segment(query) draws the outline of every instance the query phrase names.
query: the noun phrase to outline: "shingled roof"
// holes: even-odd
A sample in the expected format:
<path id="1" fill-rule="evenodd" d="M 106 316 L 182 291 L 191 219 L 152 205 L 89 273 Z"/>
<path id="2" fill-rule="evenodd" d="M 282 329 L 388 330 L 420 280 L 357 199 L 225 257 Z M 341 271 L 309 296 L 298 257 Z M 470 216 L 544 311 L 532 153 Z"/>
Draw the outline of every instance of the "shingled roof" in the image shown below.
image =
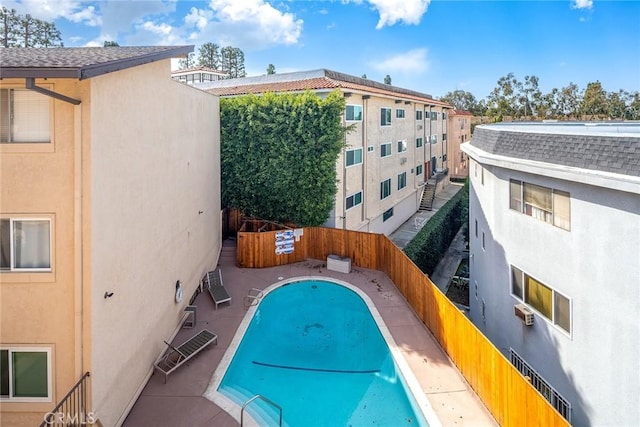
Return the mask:
<path id="1" fill-rule="evenodd" d="M 230 79 L 200 84 L 196 86 L 218 96 L 232 96 L 248 94 L 259 94 L 269 92 L 297 92 L 309 90 L 313 91 L 339 89 L 347 92 L 351 91 L 366 94 L 375 94 L 423 103 L 430 105 L 452 108 L 452 106 L 444 102 L 434 100 L 431 95 L 373 81 L 325 69 L 309 71 L 267 75 L 253 77 Z"/>
<path id="2" fill-rule="evenodd" d="M 188 46 L 151 46 L 129 47 L 92 47 L 70 48 L 0 48 L 0 78 L 63 78 L 86 79 L 107 73 L 169 58 L 182 57 L 193 51 L 194 45 Z"/>
<path id="3" fill-rule="evenodd" d="M 527 124 L 483 125 L 476 127 L 470 145 L 491 154 L 586 169 L 640 177 L 640 123 L 621 123 L 613 124 L 597 123 L 561 123 L 555 124 L 539 123 L 537 124 Z"/>

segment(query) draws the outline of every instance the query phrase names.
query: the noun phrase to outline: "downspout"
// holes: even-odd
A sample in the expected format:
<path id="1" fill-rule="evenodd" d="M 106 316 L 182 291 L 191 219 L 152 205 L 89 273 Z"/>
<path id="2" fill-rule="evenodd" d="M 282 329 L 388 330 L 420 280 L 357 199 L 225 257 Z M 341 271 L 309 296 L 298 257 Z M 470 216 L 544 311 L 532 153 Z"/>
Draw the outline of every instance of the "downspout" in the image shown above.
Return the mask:
<path id="1" fill-rule="evenodd" d="M 432 124 L 431 115 L 433 106 L 429 104 L 429 121 L 428 119 L 429 127 L 429 169 L 430 173 L 428 177 L 427 178 L 427 182 L 435 172 L 435 170 L 431 170 L 433 154 L 432 156 L 432 145 L 431 141 L 432 131 Z"/>
<path id="2" fill-rule="evenodd" d="M 362 198 L 361 221 L 369 221 L 367 215 L 368 199 L 366 198 L 367 192 L 367 180 L 368 164 L 366 159 L 368 158 L 368 147 L 367 130 L 368 128 L 366 124 L 367 122 L 367 100 L 371 97 L 368 95 L 362 95 L 363 106 L 362 129 L 363 163 L 362 184 L 362 188 L 363 194 Z M 369 229 L 369 223 L 366 228 Z"/>
<path id="3" fill-rule="evenodd" d="M 75 355 L 75 366 L 79 367 L 78 377 L 84 374 L 84 301 L 83 236 L 83 218 L 82 214 L 83 192 L 83 157 L 82 106 L 74 106 L 74 223 L 74 262 L 75 266 L 74 270 L 75 280 L 74 323 L 76 348 Z"/>
<path id="4" fill-rule="evenodd" d="M 81 101 L 52 91 L 35 85 L 35 78 L 27 77 L 25 80 L 25 88 L 59 100 L 70 103 L 74 105 L 80 105 Z"/>

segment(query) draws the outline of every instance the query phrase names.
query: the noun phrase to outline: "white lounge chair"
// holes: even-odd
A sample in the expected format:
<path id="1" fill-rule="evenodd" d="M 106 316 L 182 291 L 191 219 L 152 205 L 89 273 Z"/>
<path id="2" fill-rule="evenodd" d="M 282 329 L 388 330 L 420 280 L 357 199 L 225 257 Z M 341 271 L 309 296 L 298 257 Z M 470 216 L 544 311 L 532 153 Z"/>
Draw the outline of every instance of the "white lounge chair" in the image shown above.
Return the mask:
<path id="1" fill-rule="evenodd" d="M 211 296 L 215 305 L 216 310 L 218 305 L 225 302 L 231 302 L 231 297 L 226 290 L 223 285 L 221 272 L 222 271 L 218 268 L 213 271 L 208 272 L 203 279 L 203 285 L 207 290 Z"/>

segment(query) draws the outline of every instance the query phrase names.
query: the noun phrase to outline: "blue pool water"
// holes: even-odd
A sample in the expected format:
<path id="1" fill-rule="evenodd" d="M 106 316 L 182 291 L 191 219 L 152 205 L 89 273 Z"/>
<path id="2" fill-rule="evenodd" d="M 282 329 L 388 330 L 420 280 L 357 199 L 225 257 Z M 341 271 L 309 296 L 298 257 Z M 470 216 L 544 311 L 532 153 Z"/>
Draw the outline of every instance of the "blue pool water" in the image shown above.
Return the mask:
<path id="1" fill-rule="evenodd" d="M 367 306 L 360 296 L 346 287 L 326 281 L 307 280 L 284 285 L 267 294 L 258 307 L 217 390 L 240 405 L 259 393 L 283 407 L 283 424 L 291 426 L 424 426 L 428 425 L 399 372 L 388 347 Z M 263 401 L 257 400 L 246 409 L 261 425 L 277 425 L 278 412 Z"/>

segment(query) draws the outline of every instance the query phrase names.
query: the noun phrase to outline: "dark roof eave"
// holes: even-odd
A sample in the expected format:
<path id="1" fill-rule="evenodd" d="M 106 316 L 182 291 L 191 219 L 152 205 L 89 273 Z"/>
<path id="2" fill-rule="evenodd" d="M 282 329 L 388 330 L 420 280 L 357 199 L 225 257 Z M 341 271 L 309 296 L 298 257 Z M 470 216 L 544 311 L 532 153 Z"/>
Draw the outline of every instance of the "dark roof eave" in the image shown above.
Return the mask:
<path id="1" fill-rule="evenodd" d="M 77 67 L 58 68 L 54 67 L 0 67 L 0 78 L 69 78 L 82 80 L 125 69 L 141 65 L 166 59 L 178 57 L 186 55 L 194 50 L 194 45 L 186 45 L 148 54 L 96 64 Z"/>

